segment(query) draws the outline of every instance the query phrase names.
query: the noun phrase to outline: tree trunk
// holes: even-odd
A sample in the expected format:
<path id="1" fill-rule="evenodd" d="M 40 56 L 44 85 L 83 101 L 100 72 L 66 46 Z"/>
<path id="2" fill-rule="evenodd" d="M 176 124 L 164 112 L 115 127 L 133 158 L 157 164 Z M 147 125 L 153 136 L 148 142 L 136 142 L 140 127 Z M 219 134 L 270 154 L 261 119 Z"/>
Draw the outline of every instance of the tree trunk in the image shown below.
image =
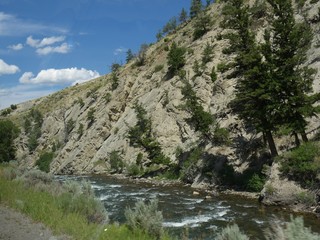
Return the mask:
<path id="1" fill-rule="evenodd" d="M 300 145 L 300 141 L 297 133 L 294 131 L 293 133 L 295 140 L 296 147 L 299 147 Z"/>
<path id="2" fill-rule="evenodd" d="M 268 130 L 265 132 L 265 136 L 267 140 L 271 154 L 272 157 L 274 157 L 278 155 L 277 149 L 273 138 L 272 134 L 270 130 Z"/>
<path id="3" fill-rule="evenodd" d="M 300 133 L 303 141 L 306 142 L 308 142 L 309 141 L 307 135 L 305 131 L 304 131 Z"/>

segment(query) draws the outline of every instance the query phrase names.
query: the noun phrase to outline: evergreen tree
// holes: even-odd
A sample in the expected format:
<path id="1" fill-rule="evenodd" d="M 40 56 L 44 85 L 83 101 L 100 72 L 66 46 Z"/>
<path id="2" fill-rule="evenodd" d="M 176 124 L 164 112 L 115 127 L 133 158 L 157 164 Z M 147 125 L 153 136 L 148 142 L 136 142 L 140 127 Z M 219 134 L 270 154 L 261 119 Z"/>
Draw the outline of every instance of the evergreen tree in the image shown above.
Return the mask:
<path id="1" fill-rule="evenodd" d="M 263 63 L 261 52 L 255 41 L 255 36 L 250 29 L 251 23 L 249 11 L 249 7 L 244 4 L 244 0 L 224 0 L 226 4 L 223 9 L 224 19 L 222 26 L 234 31 L 225 36 L 229 41 L 230 45 L 224 52 L 236 55 L 233 62 L 234 70 L 231 76 L 237 78 L 235 99 L 231 101 L 231 106 L 234 112 L 248 125 L 254 127 L 257 132 L 262 132 L 268 143 L 272 156 L 276 156 L 277 152 L 272 133 L 275 128 L 274 115 L 273 111 L 274 107 L 273 92 L 272 85 L 268 84 L 270 79 L 266 70 L 266 64 Z"/>
<path id="2" fill-rule="evenodd" d="M 186 79 L 183 79 L 184 85 L 181 90 L 182 93 L 184 97 L 186 110 L 190 113 L 191 117 L 187 119 L 190 125 L 192 125 L 195 129 L 195 131 L 198 131 L 202 133 L 202 135 L 209 139 L 210 138 L 212 137 L 210 131 L 211 133 L 211 127 L 214 125 L 215 121 L 214 117 L 208 112 L 207 113 L 199 102 L 200 100 L 196 95 L 196 94 L 191 85 Z"/>
<path id="3" fill-rule="evenodd" d="M 18 136 L 19 130 L 17 126 L 15 126 L 15 124 L 9 120 L 0 120 L 0 163 L 4 162 L 8 162 L 11 160 L 15 159 L 15 152 L 16 150 L 14 144 L 14 139 Z"/>
<path id="4" fill-rule="evenodd" d="M 145 64 L 146 56 L 147 51 L 149 46 L 147 45 L 149 44 L 145 44 L 145 43 L 141 45 L 140 48 L 140 49 L 136 58 L 136 62 L 137 66 L 143 66 Z"/>
<path id="5" fill-rule="evenodd" d="M 134 59 L 135 56 L 134 55 L 131 49 L 128 49 L 126 53 L 126 63 L 128 63 L 133 59 Z"/>
<path id="6" fill-rule="evenodd" d="M 184 8 L 182 8 L 179 18 L 180 23 L 182 23 L 186 22 L 188 18 L 188 14 Z"/>
<path id="7" fill-rule="evenodd" d="M 301 134 L 304 141 L 308 141 L 305 131 L 307 124 L 306 117 L 312 116 L 315 112 L 315 108 L 312 104 L 315 99 L 314 96 L 307 95 L 312 92 L 313 75 L 315 74 L 315 70 L 303 65 L 307 58 L 307 52 L 310 47 L 313 36 L 311 28 L 305 23 L 296 23 L 291 0 L 266 0 L 272 6 L 274 18 L 271 25 L 271 30 L 265 34 L 266 44 L 264 50 L 265 55 L 270 67 L 270 74 L 276 82 L 276 86 L 274 96 L 278 104 L 276 109 L 278 113 L 278 117 L 277 121 L 293 132 L 296 138 L 297 145 L 299 145 L 299 141 L 297 133 Z"/>
<path id="8" fill-rule="evenodd" d="M 176 17 L 172 17 L 165 25 L 162 30 L 163 35 L 164 34 L 167 34 L 173 32 L 177 27 L 177 19 Z"/>
<path id="9" fill-rule="evenodd" d="M 208 14 L 207 12 L 202 12 L 200 13 L 199 13 L 197 18 L 194 24 L 194 31 L 193 36 L 195 40 L 201 37 L 209 31 L 212 23 L 211 18 Z"/>
<path id="10" fill-rule="evenodd" d="M 186 61 L 185 59 L 185 55 L 186 49 L 182 47 L 178 47 L 176 43 L 174 42 L 171 47 L 167 58 L 168 60 L 169 70 L 171 73 L 175 73 L 184 66 Z"/>
<path id="11" fill-rule="evenodd" d="M 160 41 L 162 39 L 163 35 L 163 34 L 162 30 L 159 30 L 156 35 L 157 42 L 158 41 Z"/>
<path id="12" fill-rule="evenodd" d="M 192 0 L 190 8 L 190 17 L 193 18 L 197 16 L 202 10 L 203 8 L 202 1 L 200 0 Z"/>

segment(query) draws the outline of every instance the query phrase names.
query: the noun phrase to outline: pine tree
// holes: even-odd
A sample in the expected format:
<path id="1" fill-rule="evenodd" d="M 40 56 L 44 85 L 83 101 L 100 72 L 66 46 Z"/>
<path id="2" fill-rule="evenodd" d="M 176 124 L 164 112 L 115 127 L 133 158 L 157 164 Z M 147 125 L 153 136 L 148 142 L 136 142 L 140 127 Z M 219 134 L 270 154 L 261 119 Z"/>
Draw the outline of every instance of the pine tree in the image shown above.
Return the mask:
<path id="1" fill-rule="evenodd" d="M 194 30 L 193 34 L 194 40 L 198 39 L 208 32 L 209 31 L 212 24 L 212 21 L 210 16 L 206 11 L 205 13 L 204 11 L 199 13 L 196 20 L 194 24 Z"/>
<path id="2" fill-rule="evenodd" d="M 133 58 L 134 59 L 135 56 L 134 55 L 131 49 L 128 49 L 126 53 L 126 63 L 130 62 Z"/>
<path id="3" fill-rule="evenodd" d="M 174 74 L 175 73 L 184 66 L 186 61 L 185 59 L 185 55 L 186 49 L 182 47 L 178 47 L 178 45 L 174 42 L 171 47 L 167 57 L 168 61 L 169 69 L 170 72 Z"/>
<path id="4" fill-rule="evenodd" d="M 190 17 L 193 18 L 197 16 L 202 10 L 203 8 L 202 1 L 200 0 L 192 0 L 190 8 Z"/>
<path id="5" fill-rule="evenodd" d="M 183 8 L 182 8 L 179 18 L 180 23 L 183 23 L 187 21 L 188 17 L 188 15 L 185 9 Z"/>
<path id="6" fill-rule="evenodd" d="M 230 77 L 237 77 L 235 98 L 231 102 L 232 110 L 248 125 L 254 127 L 257 132 L 262 132 L 269 145 L 270 151 L 272 156 L 276 156 L 277 152 L 272 133 L 276 126 L 274 120 L 273 113 L 274 103 L 272 95 L 273 89 L 269 83 L 270 79 L 259 48 L 256 42 L 254 33 L 250 30 L 251 22 L 249 11 L 249 7 L 244 5 L 244 0 L 224 0 L 226 3 L 223 10 L 224 18 L 222 26 L 233 31 L 225 36 L 229 41 L 230 46 L 225 49 L 224 53 L 235 54 L 234 62 L 232 63 L 234 70 Z"/>
<path id="7" fill-rule="evenodd" d="M 275 18 L 272 22 L 270 32 L 266 34 L 266 43 L 265 52 L 266 58 L 269 63 L 271 76 L 277 82 L 277 87 L 274 94 L 278 104 L 277 109 L 279 114 L 277 121 L 290 130 L 291 130 L 296 139 L 297 146 L 299 143 L 297 133 L 301 134 L 304 141 L 308 141 L 305 131 L 307 124 L 306 117 L 312 116 L 315 112 L 315 108 L 312 104 L 314 100 L 314 96 L 307 95 L 312 92 L 313 75 L 315 74 L 315 70 L 303 65 L 307 58 L 307 52 L 310 47 L 313 36 L 311 28 L 305 23 L 296 23 L 291 0 L 266 0 L 272 7 Z"/>

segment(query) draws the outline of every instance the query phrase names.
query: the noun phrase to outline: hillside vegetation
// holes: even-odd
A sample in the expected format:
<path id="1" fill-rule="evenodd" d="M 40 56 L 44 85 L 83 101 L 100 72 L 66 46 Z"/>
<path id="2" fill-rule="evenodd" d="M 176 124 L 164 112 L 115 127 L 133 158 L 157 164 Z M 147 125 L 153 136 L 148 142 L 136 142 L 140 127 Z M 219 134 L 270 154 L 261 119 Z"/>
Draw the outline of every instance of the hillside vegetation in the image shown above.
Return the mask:
<path id="1" fill-rule="evenodd" d="M 49 96 L 14 106 L 1 113 L 20 127 L 20 136 L 15 140 L 16 158 L 20 165 L 29 168 L 38 167 L 42 170 L 56 174 L 122 173 L 131 176 L 179 179 L 196 187 L 213 187 L 262 192 L 266 202 L 275 203 L 284 193 L 286 203 L 309 203 L 311 207 L 319 203 L 320 166 L 318 148 L 318 115 L 320 52 L 319 43 L 320 2 L 316 0 L 221 0 L 205 5 L 193 0 L 189 15 L 183 8 L 179 17 L 172 18 L 157 34 L 158 42 L 151 44 L 142 44 L 139 53 L 128 52 L 126 65 L 112 64 L 111 73 L 83 84 L 70 87 Z"/>

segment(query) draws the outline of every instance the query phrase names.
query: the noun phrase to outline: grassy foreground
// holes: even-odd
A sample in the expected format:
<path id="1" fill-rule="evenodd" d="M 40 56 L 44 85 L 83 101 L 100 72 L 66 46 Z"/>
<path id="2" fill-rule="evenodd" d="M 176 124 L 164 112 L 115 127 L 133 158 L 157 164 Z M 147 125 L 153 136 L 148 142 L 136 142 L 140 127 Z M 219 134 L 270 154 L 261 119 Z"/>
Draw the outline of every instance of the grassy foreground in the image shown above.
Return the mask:
<path id="1" fill-rule="evenodd" d="M 26 186 L 26 183 L 21 179 L 17 178 L 13 180 L 7 179 L 7 173 L 8 169 L 0 166 L 0 204 L 4 204 L 25 214 L 37 222 L 41 222 L 52 230 L 54 234 L 59 235 L 65 234 L 77 240 L 126 240 L 124 239 L 132 240 L 136 239 L 143 240 L 156 239 L 140 230 L 131 230 L 125 225 L 106 224 L 104 219 L 101 222 L 101 217 L 97 218 L 101 223 L 95 223 L 96 219 L 88 219 L 87 212 L 82 212 L 78 209 L 82 208 L 81 204 L 88 204 L 88 201 L 82 199 L 78 202 L 68 198 L 68 193 L 60 193 L 55 196 L 51 193 L 45 190 L 37 184 L 33 184 L 33 186 Z M 73 204 L 78 206 L 72 206 L 72 211 L 70 208 L 66 209 L 66 201 L 73 201 Z M 54 187 L 50 184 L 51 192 Z M 166 235 L 163 239 L 169 239 Z M 73 192 L 70 196 L 75 194 Z"/>

